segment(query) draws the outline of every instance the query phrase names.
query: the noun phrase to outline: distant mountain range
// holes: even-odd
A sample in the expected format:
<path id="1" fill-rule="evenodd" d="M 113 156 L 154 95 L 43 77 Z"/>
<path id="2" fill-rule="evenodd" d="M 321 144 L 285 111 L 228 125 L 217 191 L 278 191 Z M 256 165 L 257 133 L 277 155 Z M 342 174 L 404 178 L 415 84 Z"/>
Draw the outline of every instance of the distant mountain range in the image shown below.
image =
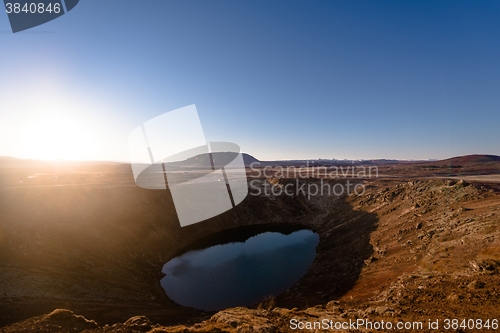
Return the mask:
<path id="1" fill-rule="evenodd" d="M 293 165 L 298 166 L 304 165 L 317 166 L 352 165 L 376 165 L 399 164 L 410 164 L 417 163 L 423 165 L 468 165 L 475 164 L 496 163 L 500 162 L 500 156 L 494 155 L 468 155 L 450 158 L 442 160 L 405 160 L 383 159 L 359 160 L 316 159 L 293 160 L 260 161 L 251 155 L 246 153 L 242 153 L 244 164 L 248 167 L 253 163 L 258 163 L 257 166 L 265 166 L 269 165 L 274 166 L 280 165 L 285 166 L 289 166 Z M 52 162 L 16 158 L 5 156 L 0 156 L 0 167 L 9 168 L 24 167 L 40 165 L 47 165 Z M 209 154 L 201 154 L 182 161 L 169 163 L 169 165 L 176 167 L 201 167 L 210 165 Z M 236 157 L 236 153 L 228 152 L 217 152 L 211 154 L 216 165 L 227 165 Z M 119 164 L 116 162 L 89 162 L 67 161 L 66 163 L 73 163 L 78 164 L 82 163 L 103 164 Z"/>
<path id="2" fill-rule="evenodd" d="M 211 166 L 210 158 L 210 154 L 213 160 L 215 165 L 223 166 L 228 164 L 236 158 L 238 154 L 233 152 L 216 152 L 208 154 L 209 153 L 200 154 L 182 161 L 165 163 L 170 166 L 175 167 L 204 167 Z M 249 166 L 255 162 L 259 162 L 256 158 L 246 153 L 242 153 L 243 159 L 245 166 Z"/>
<path id="3" fill-rule="evenodd" d="M 451 158 L 443 160 L 406 160 L 384 159 L 360 160 L 339 160 L 335 159 L 299 160 L 287 160 L 261 161 L 251 155 L 246 153 L 242 153 L 245 166 L 249 167 L 253 163 L 259 163 L 254 166 L 301 166 L 305 165 L 314 166 L 356 165 L 376 165 L 399 164 L 413 164 L 417 163 L 423 165 L 427 164 L 438 165 L 451 165 L 478 164 L 496 162 L 500 162 L 500 156 L 492 155 L 470 155 Z M 182 161 L 169 163 L 169 165 L 177 167 L 197 167 L 210 166 L 209 154 L 201 154 Z M 225 152 L 212 153 L 212 157 L 216 165 L 226 165 L 236 157 L 237 153 Z"/>
<path id="4" fill-rule="evenodd" d="M 464 156 L 460 156 L 438 161 L 432 164 L 439 165 L 462 165 L 479 164 L 500 162 L 500 156 L 492 155 L 468 155 Z"/>
<path id="5" fill-rule="evenodd" d="M 450 165 L 459 165 L 480 164 L 500 162 L 500 156 L 494 155 L 466 155 L 440 160 L 431 159 L 427 160 L 398 160 L 394 159 L 346 160 L 329 159 L 306 160 L 295 160 L 273 161 L 259 161 L 263 164 L 280 165 L 296 165 L 300 164 L 319 165 L 376 165 L 399 164 L 415 164 Z"/>

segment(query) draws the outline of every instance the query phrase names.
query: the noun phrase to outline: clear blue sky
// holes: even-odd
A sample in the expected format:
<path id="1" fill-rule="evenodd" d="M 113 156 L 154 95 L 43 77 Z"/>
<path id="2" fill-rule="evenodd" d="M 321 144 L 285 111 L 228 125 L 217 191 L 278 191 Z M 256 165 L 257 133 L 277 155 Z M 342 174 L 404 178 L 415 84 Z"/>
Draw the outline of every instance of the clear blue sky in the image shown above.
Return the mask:
<path id="1" fill-rule="evenodd" d="M 500 1 L 255 1 L 83 0 L 71 12 L 55 20 L 25 32 L 12 35 L 6 14 L 0 14 L 0 155 L 27 157 L 47 156 L 107 160 L 128 160 L 127 137 L 134 128 L 152 117 L 186 105 L 196 104 L 208 141 L 234 141 L 244 151 L 264 160 L 306 158 L 387 158 L 410 159 L 444 158 L 475 153 L 500 154 Z M 53 142 L 58 148 L 43 148 Z M 74 154 L 57 153 L 74 149 Z"/>

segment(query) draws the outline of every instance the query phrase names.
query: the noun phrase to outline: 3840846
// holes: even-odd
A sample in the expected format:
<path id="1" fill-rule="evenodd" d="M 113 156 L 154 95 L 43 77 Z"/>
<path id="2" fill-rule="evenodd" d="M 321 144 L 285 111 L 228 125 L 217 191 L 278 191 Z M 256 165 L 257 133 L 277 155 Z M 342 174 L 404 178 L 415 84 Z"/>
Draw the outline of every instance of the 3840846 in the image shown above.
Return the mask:
<path id="1" fill-rule="evenodd" d="M 12 13 L 17 14 L 24 13 L 29 14 L 27 13 L 34 14 L 53 13 L 57 14 L 61 12 L 61 3 L 47 3 L 49 4 L 31 2 L 33 3 L 23 3 L 25 4 L 17 3 L 5 3 L 7 15 Z"/>

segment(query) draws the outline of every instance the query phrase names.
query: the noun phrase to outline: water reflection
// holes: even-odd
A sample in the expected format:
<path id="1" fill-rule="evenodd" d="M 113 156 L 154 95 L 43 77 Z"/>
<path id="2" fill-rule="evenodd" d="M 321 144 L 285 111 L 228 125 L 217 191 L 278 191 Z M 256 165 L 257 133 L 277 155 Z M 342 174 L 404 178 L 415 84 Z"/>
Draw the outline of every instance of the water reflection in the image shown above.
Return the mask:
<path id="1" fill-rule="evenodd" d="M 315 250 L 319 240 L 319 235 L 309 230 L 300 230 L 287 235 L 276 232 L 265 232 L 250 238 L 244 242 L 232 243 L 212 246 L 201 250 L 191 251 L 174 258 L 164 265 L 163 271 L 166 275 L 161 281 L 162 286 L 170 298 L 179 304 L 205 310 L 218 310 L 233 306 L 248 305 L 259 302 L 269 295 L 276 295 L 288 289 L 300 279 L 307 271 L 314 259 L 316 254 Z"/>

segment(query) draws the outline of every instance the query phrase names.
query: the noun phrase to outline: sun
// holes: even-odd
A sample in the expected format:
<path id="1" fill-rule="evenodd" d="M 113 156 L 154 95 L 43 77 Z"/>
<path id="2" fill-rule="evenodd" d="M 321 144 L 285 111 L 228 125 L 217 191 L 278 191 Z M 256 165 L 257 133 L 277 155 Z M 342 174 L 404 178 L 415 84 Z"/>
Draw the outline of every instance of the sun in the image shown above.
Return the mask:
<path id="1" fill-rule="evenodd" d="M 56 117 L 46 119 L 42 119 L 28 128 L 24 136 L 24 141 L 25 153 L 32 158 L 36 159 L 51 160 L 82 160 L 86 159 L 92 149 L 92 136 L 85 132 L 77 120 L 67 119 Z"/>

